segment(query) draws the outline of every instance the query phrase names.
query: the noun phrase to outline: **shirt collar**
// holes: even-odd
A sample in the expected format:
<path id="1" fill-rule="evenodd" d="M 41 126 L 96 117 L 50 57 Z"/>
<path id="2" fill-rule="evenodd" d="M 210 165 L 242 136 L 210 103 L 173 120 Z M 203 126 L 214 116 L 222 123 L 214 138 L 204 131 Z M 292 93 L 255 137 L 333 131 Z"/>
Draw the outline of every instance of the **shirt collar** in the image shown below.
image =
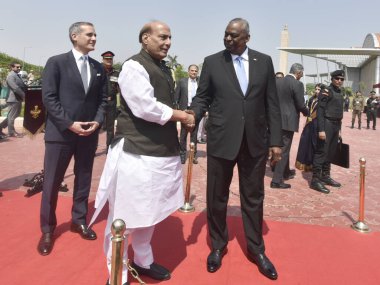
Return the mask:
<path id="1" fill-rule="evenodd" d="M 76 61 L 77 61 L 83 56 L 85 56 L 88 61 L 88 55 L 86 55 L 88 54 L 84 55 L 78 51 L 74 48 L 73 47 L 72 52 L 73 54 Z"/>
<path id="2" fill-rule="evenodd" d="M 240 56 L 240 58 L 241 56 L 244 60 L 248 61 L 248 48 L 246 48 L 242 54 Z M 232 60 L 234 60 L 238 57 L 239 57 L 239 55 L 231 54 L 232 58 Z"/>

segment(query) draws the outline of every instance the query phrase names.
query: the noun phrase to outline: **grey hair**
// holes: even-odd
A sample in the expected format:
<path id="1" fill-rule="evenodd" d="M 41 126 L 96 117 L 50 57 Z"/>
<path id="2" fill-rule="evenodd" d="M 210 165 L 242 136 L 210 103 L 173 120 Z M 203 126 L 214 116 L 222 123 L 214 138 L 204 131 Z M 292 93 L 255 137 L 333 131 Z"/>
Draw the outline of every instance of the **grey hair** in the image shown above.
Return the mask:
<path id="1" fill-rule="evenodd" d="M 82 26 L 95 26 L 92 23 L 88 22 L 76 22 L 72 24 L 69 29 L 69 37 L 71 42 L 74 43 L 71 36 L 73 34 L 80 34 L 82 31 Z"/>
<path id="2" fill-rule="evenodd" d="M 298 63 L 294 63 L 291 67 L 289 73 L 294 74 L 298 73 L 299 72 L 303 72 L 304 70 L 304 69 L 303 65 Z"/>
<path id="3" fill-rule="evenodd" d="M 228 24 L 229 25 L 233 23 L 241 23 L 243 24 L 243 28 L 245 32 L 249 35 L 250 34 L 250 30 L 248 21 L 242 18 L 235 18 L 231 20 Z"/>

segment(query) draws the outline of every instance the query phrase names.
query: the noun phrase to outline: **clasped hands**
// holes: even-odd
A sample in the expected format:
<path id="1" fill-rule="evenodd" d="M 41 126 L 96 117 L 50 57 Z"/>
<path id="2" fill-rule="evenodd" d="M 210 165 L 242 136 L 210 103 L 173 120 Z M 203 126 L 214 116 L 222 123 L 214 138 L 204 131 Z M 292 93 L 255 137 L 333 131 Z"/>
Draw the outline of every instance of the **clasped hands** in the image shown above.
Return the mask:
<path id="1" fill-rule="evenodd" d="M 89 122 L 77 122 L 79 121 L 75 122 L 69 127 L 70 130 L 80 136 L 88 136 L 94 132 L 99 126 L 99 123 L 95 121 Z"/>

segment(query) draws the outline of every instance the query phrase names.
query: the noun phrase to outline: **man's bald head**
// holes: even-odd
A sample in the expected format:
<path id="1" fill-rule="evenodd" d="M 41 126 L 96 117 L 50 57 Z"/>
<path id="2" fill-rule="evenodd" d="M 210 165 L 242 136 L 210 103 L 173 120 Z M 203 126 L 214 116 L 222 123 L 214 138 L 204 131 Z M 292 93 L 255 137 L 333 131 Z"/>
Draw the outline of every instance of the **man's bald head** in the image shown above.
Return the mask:
<path id="1" fill-rule="evenodd" d="M 152 56 L 153 58 L 161 60 L 166 57 L 171 45 L 171 34 L 170 29 L 168 25 L 162 22 L 158 21 L 153 21 L 144 25 L 139 34 L 139 41 L 142 45 L 142 48 Z"/>

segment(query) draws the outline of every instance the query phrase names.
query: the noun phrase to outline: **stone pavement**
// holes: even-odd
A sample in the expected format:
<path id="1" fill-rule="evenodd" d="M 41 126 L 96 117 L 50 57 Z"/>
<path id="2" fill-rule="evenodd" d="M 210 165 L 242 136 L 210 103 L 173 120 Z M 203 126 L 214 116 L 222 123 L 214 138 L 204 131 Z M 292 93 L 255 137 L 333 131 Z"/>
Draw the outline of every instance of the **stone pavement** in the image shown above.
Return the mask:
<path id="1" fill-rule="evenodd" d="M 341 189 L 331 188 L 331 193 L 327 195 L 311 190 L 308 185 L 312 174 L 296 170 L 296 177 L 288 182 L 292 185 L 292 189 L 273 189 L 269 187 L 272 175 L 270 168 L 268 166 L 265 178 L 265 187 L 266 193 L 264 213 L 264 218 L 270 220 L 327 226 L 348 227 L 358 219 L 359 203 L 359 158 L 363 157 L 367 160 L 366 167 L 365 220 L 372 231 L 380 231 L 380 190 L 377 170 L 380 164 L 379 146 L 380 136 L 380 130 L 364 129 L 351 129 L 351 112 L 345 112 L 342 128 L 342 134 L 344 142 L 350 144 L 351 162 L 350 168 L 346 169 L 335 166 L 332 167 L 332 177 L 342 183 Z M 43 133 L 32 139 L 27 138 L 9 138 L 5 141 L 0 141 L 0 151 L 1 155 L 0 164 L 0 188 L 5 196 L 8 189 L 26 192 L 27 188 L 22 186 L 25 179 L 29 179 L 43 168 L 43 158 L 44 152 Z M 193 174 L 191 186 L 191 202 L 195 207 L 197 211 L 204 211 L 206 206 L 206 145 L 198 144 L 198 164 L 193 166 Z M 105 159 L 105 132 L 100 135 L 99 145 L 95 161 L 90 199 L 94 199 Z M 240 216 L 240 203 L 237 169 L 231 184 L 228 214 L 234 216 Z M 71 163 L 64 179 L 71 191 L 59 195 L 71 196 L 73 185 L 73 163 Z M 292 166 L 294 164 L 300 133 L 296 133 L 293 142 L 290 160 Z M 186 183 L 187 163 L 184 167 L 184 183 Z M 302 129 L 305 119 L 301 118 L 300 129 Z M 367 125 L 364 119 L 363 125 Z"/>

